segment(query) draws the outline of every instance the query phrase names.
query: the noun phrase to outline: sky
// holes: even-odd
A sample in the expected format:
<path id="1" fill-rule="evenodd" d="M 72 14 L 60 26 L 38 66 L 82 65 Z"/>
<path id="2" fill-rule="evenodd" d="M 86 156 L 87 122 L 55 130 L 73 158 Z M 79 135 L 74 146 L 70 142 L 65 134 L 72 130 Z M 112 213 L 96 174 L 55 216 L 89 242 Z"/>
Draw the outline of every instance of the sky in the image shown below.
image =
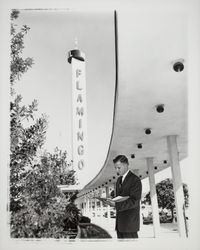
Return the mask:
<path id="1" fill-rule="evenodd" d="M 19 26 L 26 24 L 31 28 L 24 40 L 25 46 L 24 52 L 24 57 L 33 57 L 34 64 L 16 85 L 16 91 L 22 94 L 24 103 L 28 105 L 32 100 L 37 99 L 39 103 L 38 110 L 38 114 L 44 113 L 48 115 L 48 126 L 46 142 L 44 146 L 48 151 L 52 152 L 57 145 L 61 150 L 66 150 L 71 160 L 72 131 L 71 120 L 71 84 L 72 80 L 71 67 L 67 60 L 69 51 L 75 48 L 75 40 L 78 40 L 78 48 L 86 54 L 87 108 L 88 152 L 89 156 L 88 162 L 90 170 L 87 177 L 89 179 L 94 177 L 103 165 L 106 157 L 110 140 L 112 125 L 114 101 L 115 71 L 114 36 L 114 24 L 113 11 L 99 12 L 63 11 L 29 11 L 25 10 L 21 12 L 17 22 Z"/>
<path id="2" fill-rule="evenodd" d="M 86 70 L 87 104 L 88 148 L 88 162 L 90 170 L 87 177 L 89 180 L 95 176 L 102 167 L 105 161 L 111 136 L 113 116 L 115 84 L 114 22 L 112 11 L 90 12 L 92 11 L 48 10 L 21 10 L 20 15 L 16 22 L 20 26 L 25 24 L 31 28 L 24 40 L 25 46 L 23 53 L 25 57 L 33 57 L 34 61 L 34 65 L 23 76 L 16 85 L 16 91 L 22 94 L 24 104 L 28 104 L 35 99 L 39 101 L 38 116 L 43 113 L 48 114 L 48 125 L 46 141 L 44 148 L 51 152 L 57 147 L 66 150 L 71 160 L 72 142 L 71 109 L 71 66 L 67 60 L 69 51 L 75 48 L 75 41 L 77 38 L 78 44 L 78 48 L 86 54 Z M 169 168 L 155 175 L 156 182 L 166 178 L 171 177 L 171 172 Z M 186 170 L 188 163 L 186 158 L 181 164 L 183 181 L 187 183 L 189 178 Z M 143 193 L 149 190 L 148 180 L 146 178 L 143 182 Z"/>

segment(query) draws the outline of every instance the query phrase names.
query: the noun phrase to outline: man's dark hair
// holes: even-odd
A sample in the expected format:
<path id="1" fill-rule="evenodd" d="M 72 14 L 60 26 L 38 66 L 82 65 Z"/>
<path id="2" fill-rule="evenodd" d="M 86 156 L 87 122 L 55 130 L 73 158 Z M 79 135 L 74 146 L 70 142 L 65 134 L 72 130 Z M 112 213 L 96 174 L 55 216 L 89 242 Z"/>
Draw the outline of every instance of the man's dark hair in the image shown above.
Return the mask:
<path id="1" fill-rule="evenodd" d="M 113 162 L 114 164 L 118 162 L 129 164 L 128 159 L 125 155 L 120 155 L 116 156 L 113 160 Z"/>

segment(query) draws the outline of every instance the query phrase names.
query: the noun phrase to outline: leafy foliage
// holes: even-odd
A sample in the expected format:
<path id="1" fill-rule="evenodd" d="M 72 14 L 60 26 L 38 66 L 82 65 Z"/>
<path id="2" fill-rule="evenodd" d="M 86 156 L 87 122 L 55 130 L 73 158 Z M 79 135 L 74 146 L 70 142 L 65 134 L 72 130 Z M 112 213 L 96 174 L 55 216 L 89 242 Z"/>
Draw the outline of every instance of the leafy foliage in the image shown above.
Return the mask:
<path id="1" fill-rule="evenodd" d="M 23 125 L 23 120 L 30 117 L 34 120 L 33 116 L 36 106 L 36 102 L 33 102 L 28 108 L 20 105 L 21 97 L 17 96 L 11 106 L 10 115 L 11 113 L 10 131 L 11 143 L 10 152 L 11 150 L 10 159 L 10 209 L 13 210 L 20 208 L 21 197 L 23 194 L 22 190 L 24 186 L 22 185 L 27 181 L 27 177 L 32 167 L 32 162 L 36 156 L 38 148 L 41 148 L 44 142 L 45 138 L 47 122 L 45 116 L 43 116 L 37 120 L 34 124 L 26 128 Z"/>
<path id="2" fill-rule="evenodd" d="M 172 179 L 167 178 L 167 179 L 164 180 L 157 184 L 156 185 L 156 191 L 157 195 L 158 203 L 159 208 L 164 208 L 168 209 L 172 211 L 172 217 L 175 206 L 175 199 L 174 195 Z M 188 207 L 189 205 L 189 195 L 188 191 L 187 184 L 183 184 L 183 188 L 185 203 L 185 207 Z M 150 204 L 151 204 L 150 193 L 149 191 L 144 198 L 145 202 L 147 202 Z"/>
<path id="3" fill-rule="evenodd" d="M 65 217 L 65 210 L 66 202 L 64 198 L 59 200 L 49 199 L 48 204 L 43 208 L 40 203 L 36 200 L 32 199 L 28 199 L 26 200 L 23 208 L 16 213 L 13 213 L 13 216 L 11 218 L 11 236 L 17 238 L 39 238 L 43 237 L 48 238 L 57 238 L 64 237 L 63 231 L 64 225 L 63 220 Z"/>
<path id="4" fill-rule="evenodd" d="M 46 139 L 46 132 L 48 123 L 46 114 L 36 119 L 35 113 L 38 109 L 38 102 L 35 100 L 27 106 L 22 104 L 22 96 L 15 93 L 14 86 L 20 79 L 25 72 L 33 66 L 33 58 L 22 58 L 22 54 L 24 47 L 24 37 L 28 32 L 31 29 L 25 25 L 17 32 L 17 27 L 13 22 L 19 16 L 19 11 L 13 10 L 11 14 L 11 68 L 10 81 L 11 91 L 10 114 L 10 188 L 11 236 L 17 238 L 26 237 L 34 237 L 38 238 L 45 237 L 50 237 L 54 238 L 67 237 L 66 232 L 64 232 L 66 219 L 78 223 L 79 215 L 79 210 L 75 207 L 70 214 L 65 210 L 71 206 L 68 200 L 57 186 L 61 184 L 75 184 L 74 172 L 71 168 L 72 161 L 68 163 L 67 153 L 55 148 L 54 154 L 49 153 L 43 150 L 43 146 Z"/>
<path id="5" fill-rule="evenodd" d="M 76 206 L 74 203 L 69 203 L 67 207 L 66 205 L 65 215 L 66 217 L 64 221 L 65 226 L 65 230 L 72 229 L 77 229 L 77 224 L 78 226 L 81 217 L 80 216 L 80 211 Z"/>
<path id="6" fill-rule="evenodd" d="M 17 32 L 17 27 L 14 23 L 13 20 L 17 19 L 19 15 L 19 11 L 14 9 L 11 13 L 11 59 L 10 70 L 11 72 L 10 77 L 11 91 L 11 95 L 13 91 L 13 85 L 16 80 L 19 80 L 23 73 L 24 74 L 33 64 L 33 59 L 29 57 L 23 59 L 22 54 L 22 52 L 24 48 L 24 38 L 27 33 L 30 29 L 29 27 L 25 25 L 18 31 Z"/>
<path id="7" fill-rule="evenodd" d="M 13 10 L 11 13 L 11 66 L 10 81 L 11 91 L 10 114 L 10 210 L 15 211 L 21 208 L 21 203 L 23 196 L 23 191 L 25 184 L 28 172 L 32 165 L 32 161 L 36 155 L 38 148 L 41 148 L 44 143 L 46 131 L 47 123 L 46 117 L 44 115 L 38 119 L 34 122 L 34 113 L 37 109 L 38 104 L 35 99 L 27 108 L 25 105 L 22 105 L 22 96 L 15 93 L 14 88 L 14 83 L 21 78 L 22 74 L 29 69 L 32 65 L 32 61 L 27 66 L 26 62 L 29 58 L 22 59 L 21 55 L 24 47 L 24 43 L 23 40 L 25 35 L 29 29 L 28 27 L 23 27 L 18 33 L 16 30 L 17 28 L 13 21 L 17 18 L 19 14 L 19 10 Z M 32 125 L 25 127 L 23 124 L 31 119 L 32 121 Z"/>
<path id="8" fill-rule="evenodd" d="M 63 152 L 56 147 L 53 154 L 46 152 L 41 156 L 41 161 L 44 169 L 51 169 L 51 172 L 54 177 L 54 181 L 58 184 L 60 185 L 64 185 L 68 184 L 72 185 L 76 184 L 76 181 L 74 176 L 75 172 L 75 171 L 71 169 L 72 163 L 72 162 L 67 163 L 67 151 Z"/>
<path id="9" fill-rule="evenodd" d="M 56 149 L 54 154 L 45 153 L 41 156 L 37 163 L 33 164 L 31 168 L 24 173 L 25 178 L 23 182 L 20 178 L 20 187 L 19 198 L 16 202 L 17 205 L 13 211 L 11 207 L 12 214 L 11 221 L 11 237 L 53 237 L 55 238 L 66 237 L 66 220 L 76 224 L 78 224 L 79 216 L 79 210 L 76 208 L 69 213 L 71 207 L 73 206 L 57 186 L 62 180 L 66 180 L 65 184 L 71 184 L 75 182 L 73 176 L 74 171 L 67 168 L 71 165 L 66 163 L 66 152 L 62 153 L 61 150 Z"/>

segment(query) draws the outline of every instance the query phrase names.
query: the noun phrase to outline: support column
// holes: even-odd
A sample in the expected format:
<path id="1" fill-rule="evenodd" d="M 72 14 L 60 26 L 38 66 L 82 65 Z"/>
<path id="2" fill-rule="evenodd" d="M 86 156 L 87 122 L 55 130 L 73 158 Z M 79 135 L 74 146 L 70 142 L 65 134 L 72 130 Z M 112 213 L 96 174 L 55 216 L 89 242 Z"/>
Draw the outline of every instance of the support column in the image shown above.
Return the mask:
<path id="1" fill-rule="evenodd" d="M 97 204 L 99 200 L 95 199 L 95 216 L 97 219 L 98 209 L 98 205 Z"/>
<path id="2" fill-rule="evenodd" d="M 96 199 L 94 198 L 95 194 L 93 190 L 92 192 L 92 196 L 91 203 L 91 218 L 95 217 L 95 205 Z"/>
<path id="3" fill-rule="evenodd" d="M 155 182 L 154 169 L 153 162 L 153 158 L 147 158 L 147 164 L 149 176 L 150 191 L 151 203 L 152 209 L 153 221 L 154 237 L 156 238 L 160 233 L 160 229 L 159 214 L 157 198 Z"/>
<path id="4" fill-rule="evenodd" d="M 112 190 L 111 193 L 112 191 L 115 198 L 115 184 L 114 183 L 112 184 L 111 185 Z M 112 196 L 111 198 L 113 198 Z"/>
<path id="5" fill-rule="evenodd" d="M 88 212 L 86 214 L 89 218 L 89 207 L 90 203 L 89 205 L 90 200 L 89 202 L 89 196 L 87 196 L 86 199 L 86 205 L 87 203 L 86 209 L 87 207 L 86 211 Z"/>
<path id="6" fill-rule="evenodd" d="M 85 196 L 85 216 L 87 216 L 87 196 Z"/>
<path id="7" fill-rule="evenodd" d="M 103 204 L 101 200 L 100 202 L 100 210 L 101 218 L 100 216 L 101 220 L 103 219 L 104 211 Z M 102 188 L 100 188 L 99 192 L 99 196 L 102 197 Z"/>
<path id="8" fill-rule="evenodd" d="M 88 199 L 89 209 L 88 212 L 90 218 L 91 216 L 91 198 L 89 194 Z"/>
<path id="9" fill-rule="evenodd" d="M 178 150 L 177 146 L 176 135 L 170 135 L 172 136 L 167 136 L 167 142 L 168 150 L 170 158 L 171 167 L 173 182 L 174 193 L 175 197 L 176 211 L 178 228 L 179 236 L 182 237 L 186 237 L 186 232 L 184 218 L 183 212 L 184 200 L 183 188 L 182 183 L 181 172 L 179 162 Z"/>
<path id="10" fill-rule="evenodd" d="M 106 194 L 106 198 L 110 197 L 109 196 L 109 186 L 106 186 L 105 189 Z"/>
<path id="11" fill-rule="evenodd" d="M 82 213 L 84 216 L 84 197 L 82 197 L 81 201 Z"/>
<path id="12" fill-rule="evenodd" d="M 93 191 L 92 195 L 93 193 L 92 204 L 92 217 L 95 217 L 96 201 L 96 198 L 94 198 L 95 195 Z"/>
<path id="13" fill-rule="evenodd" d="M 80 200 L 81 213 L 84 214 L 84 208 L 83 201 L 83 197 L 81 197 Z"/>
<path id="14" fill-rule="evenodd" d="M 110 219 L 110 205 L 107 205 L 107 217 L 109 221 Z M 110 197 L 109 196 L 109 186 L 106 186 L 106 198 Z"/>
<path id="15" fill-rule="evenodd" d="M 86 204 L 86 196 L 84 196 L 84 216 L 86 216 L 86 208 L 87 210 L 86 206 L 87 202 Z"/>

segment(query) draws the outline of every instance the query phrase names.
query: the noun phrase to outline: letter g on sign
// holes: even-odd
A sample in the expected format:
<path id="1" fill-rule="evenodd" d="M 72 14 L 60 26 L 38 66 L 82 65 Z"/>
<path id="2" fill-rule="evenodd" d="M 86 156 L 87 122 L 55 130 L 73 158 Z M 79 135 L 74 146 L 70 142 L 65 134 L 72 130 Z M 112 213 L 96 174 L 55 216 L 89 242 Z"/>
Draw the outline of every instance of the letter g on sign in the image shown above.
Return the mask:
<path id="1" fill-rule="evenodd" d="M 84 149 L 83 145 L 80 145 L 78 148 L 78 155 L 83 155 L 84 153 Z"/>

